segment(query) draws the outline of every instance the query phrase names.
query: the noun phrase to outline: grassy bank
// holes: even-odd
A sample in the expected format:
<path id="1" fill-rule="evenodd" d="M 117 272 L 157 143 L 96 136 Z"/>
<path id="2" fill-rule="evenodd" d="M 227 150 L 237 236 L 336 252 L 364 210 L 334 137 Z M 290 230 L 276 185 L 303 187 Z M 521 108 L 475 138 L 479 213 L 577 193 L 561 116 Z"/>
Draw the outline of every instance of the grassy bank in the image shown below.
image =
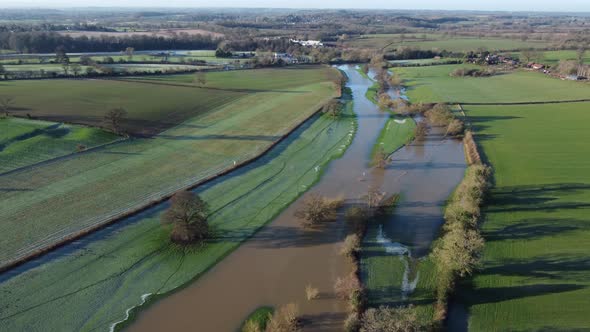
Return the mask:
<path id="1" fill-rule="evenodd" d="M 372 157 L 379 151 L 383 151 L 385 154 L 390 155 L 413 139 L 416 125 L 415 121 L 410 117 L 404 117 L 395 115 L 391 115 L 382 129 L 372 150 Z"/>
<path id="2" fill-rule="evenodd" d="M 105 230 L 93 235 L 98 241 L 84 241 L 72 251 L 68 250 L 42 265 L 30 269 L 0 284 L 0 291 L 6 295 L 0 298 L 0 304 L 3 308 L 0 318 L 0 330 L 12 330 L 26 325 L 32 330 L 56 330 L 73 329 L 80 330 L 107 329 L 115 322 L 125 319 L 127 309 L 142 303 L 142 296 L 152 294 L 147 301 L 169 292 L 196 278 L 229 253 L 262 226 L 271 220 L 317 180 L 329 161 L 341 155 L 350 141 L 356 122 L 349 102 L 339 120 L 323 115 L 307 123 L 286 140 L 280 143 L 258 161 L 199 188 L 198 192 L 212 207 L 211 223 L 215 231 L 215 237 L 202 248 L 182 250 L 170 245 L 159 221 L 163 208 L 155 208 L 140 214 L 124 226 Z"/>
<path id="3" fill-rule="evenodd" d="M 0 188 L 10 188 L 0 192 L 0 230 L 5 236 L 0 245 L 0 264 L 31 250 L 48 245 L 67 236 L 144 205 L 255 157 L 274 143 L 295 126 L 315 112 L 337 93 L 333 82 L 326 79 L 339 73 L 334 69 L 318 67 L 314 69 L 289 69 L 273 72 L 282 75 L 275 85 L 278 90 L 251 90 L 247 92 L 232 92 L 239 85 L 245 88 L 251 75 L 264 75 L 243 71 L 232 73 L 241 80 L 225 80 L 231 95 L 238 93 L 241 97 L 219 106 L 212 91 L 214 102 L 199 101 L 201 89 L 171 86 L 174 91 L 188 89 L 187 95 L 194 92 L 196 99 L 191 107 L 208 107 L 204 113 L 148 139 L 133 139 L 93 151 L 0 177 Z M 153 89 L 165 91 L 166 86 L 147 84 L 137 84 L 146 94 Z M 133 103 L 145 103 L 151 98 L 141 95 Z M 168 109 L 161 109 L 158 117 L 163 120 Z M 213 90 L 225 95 L 227 90 Z M 270 83 L 259 83 L 266 84 L 266 89 L 270 89 Z M 91 95 L 96 99 L 98 91 Z M 187 103 L 186 99 L 177 102 Z M 174 98 L 174 94 L 165 97 Z"/>
<path id="4" fill-rule="evenodd" d="M 78 150 L 79 145 L 89 148 L 115 141 L 118 137 L 113 134 L 98 129 L 50 122 L 11 118 L 0 119 L 0 173 L 35 164 L 39 162 L 74 153 Z"/>

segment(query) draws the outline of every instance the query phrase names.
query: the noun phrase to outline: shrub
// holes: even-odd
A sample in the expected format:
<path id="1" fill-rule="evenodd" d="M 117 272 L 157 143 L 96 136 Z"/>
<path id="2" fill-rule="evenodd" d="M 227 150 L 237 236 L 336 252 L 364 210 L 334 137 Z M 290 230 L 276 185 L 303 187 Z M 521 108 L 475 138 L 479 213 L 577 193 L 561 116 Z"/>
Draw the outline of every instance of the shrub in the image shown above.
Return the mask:
<path id="1" fill-rule="evenodd" d="M 392 86 L 398 86 L 402 85 L 402 81 L 403 82 L 400 76 L 396 74 L 393 74 L 389 79 L 389 84 Z"/>
<path id="2" fill-rule="evenodd" d="M 350 234 L 345 238 L 344 242 L 341 247 L 340 252 L 341 255 L 349 257 L 354 257 L 360 250 L 361 249 L 359 236 L 356 234 Z"/>
<path id="3" fill-rule="evenodd" d="M 448 124 L 446 135 L 455 136 L 457 136 L 463 134 L 464 130 L 464 122 L 458 119 L 454 119 Z"/>
<path id="4" fill-rule="evenodd" d="M 342 199 L 331 200 L 316 194 L 311 194 L 304 199 L 303 206 L 295 212 L 295 216 L 301 220 L 304 226 L 309 227 L 318 225 L 324 222 L 333 221 L 337 218 L 337 209 L 342 205 Z"/>
<path id="5" fill-rule="evenodd" d="M 360 321 L 358 317 L 358 313 L 354 312 L 351 312 L 347 317 L 344 323 L 344 331 L 347 332 L 355 332 L 359 330 L 360 326 Z"/>
<path id="6" fill-rule="evenodd" d="M 373 157 L 373 165 L 378 168 L 384 169 L 386 167 L 390 160 L 389 156 L 385 151 L 384 149 L 380 147 Z"/>
<path id="7" fill-rule="evenodd" d="M 414 135 L 415 139 L 421 141 L 425 139 L 428 132 L 428 128 L 427 124 L 423 121 L 422 121 L 418 123 L 414 129 Z"/>
<path id="8" fill-rule="evenodd" d="M 292 303 L 282 306 L 270 317 L 267 325 L 266 332 L 294 332 L 299 330 L 299 320 L 298 316 L 299 312 L 297 305 Z"/>
<path id="9" fill-rule="evenodd" d="M 308 301 L 310 300 L 317 299 L 319 296 L 319 292 L 318 288 L 315 288 L 308 284 L 305 289 L 306 297 Z"/>
<path id="10" fill-rule="evenodd" d="M 377 309 L 373 308 L 369 309 L 364 313 L 360 330 L 362 332 L 412 332 L 422 330 L 416 312 L 412 306 L 407 307 L 396 307 L 398 308 L 381 307 Z"/>
<path id="11" fill-rule="evenodd" d="M 350 273 L 349 275 L 343 278 L 338 277 L 334 285 L 334 289 L 336 294 L 338 298 L 345 300 L 352 300 L 354 297 L 356 292 L 361 292 L 361 285 L 359 280 L 355 273 Z"/>

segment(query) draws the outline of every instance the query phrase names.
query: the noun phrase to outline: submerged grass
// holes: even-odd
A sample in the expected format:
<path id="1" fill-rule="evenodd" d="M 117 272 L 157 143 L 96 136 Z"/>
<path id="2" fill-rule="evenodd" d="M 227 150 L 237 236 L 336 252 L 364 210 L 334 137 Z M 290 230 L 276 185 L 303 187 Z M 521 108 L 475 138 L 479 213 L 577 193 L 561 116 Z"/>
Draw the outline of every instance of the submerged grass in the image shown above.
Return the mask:
<path id="1" fill-rule="evenodd" d="M 277 215 L 302 193 L 316 182 L 329 161 L 342 155 L 346 146 L 350 145 L 356 122 L 350 100 L 340 117 L 335 119 L 327 115 L 319 115 L 304 125 L 259 160 L 228 175 L 198 188 L 197 192 L 210 204 L 212 212 L 210 222 L 215 231 L 215 236 L 204 247 L 183 249 L 171 245 L 166 232 L 159 223 L 160 215 L 168 205 L 162 204 L 129 219 L 126 223 L 105 229 L 76 244 L 59 250 L 40 265 L 34 263 L 24 266 L 14 275 L 5 275 L 0 285 L 1 299 L 0 330 L 13 330 L 26 325 L 32 330 L 89 330 L 114 328 L 114 324 L 135 316 L 135 310 L 127 310 L 145 301 L 151 302 L 197 278 Z"/>

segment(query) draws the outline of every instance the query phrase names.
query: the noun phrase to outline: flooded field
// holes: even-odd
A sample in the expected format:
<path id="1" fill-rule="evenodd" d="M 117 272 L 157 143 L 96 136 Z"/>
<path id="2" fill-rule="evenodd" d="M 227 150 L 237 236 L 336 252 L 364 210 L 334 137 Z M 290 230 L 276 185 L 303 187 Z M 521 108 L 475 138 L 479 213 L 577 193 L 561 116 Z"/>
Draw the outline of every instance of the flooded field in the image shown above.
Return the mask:
<path id="1" fill-rule="evenodd" d="M 307 195 L 316 193 L 332 197 L 344 197 L 347 203 L 355 202 L 373 186 L 389 193 L 401 192 L 401 202 L 390 220 L 382 225 L 381 238 L 392 243 L 398 243 L 404 250 L 391 253 L 419 257 L 426 254 L 443 221 L 441 208 L 445 200 L 462 177 L 465 166 L 462 146 L 459 141 L 444 138 L 440 130 L 433 128 L 425 141 L 416 142 L 394 154 L 392 164 L 384 170 L 368 167 L 371 149 L 388 116 L 363 96 L 373 82 L 362 77 L 353 66 L 344 66 L 354 98 L 354 110 L 358 117 L 358 130 L 353 142 L 342 158 L 332 162 L 319 183 L 284 211 L 272 222 L 194 283 L 153 305 L 140 313 L 136 322 L 127 329 L 134 331 L 157 331 L 165 328 L 174 330 L 187 329 L 235 331 L 250 312 L 263 305 L 276 306 L 292 302 L 297 303 L 303 317 L 304 329 L 311 331 L 341 331 L 347 304 L 337 299 L 332 292 L 335 278 L 345 275 L 350 268 L 347 261 L 337 253 L 346 231 L 342 221 L 332 223 L 319 230 L 304 230 L 293 215 Z M 304 289 L 309 284 L 320 289 L 320 299 L 306 301 Z"/>

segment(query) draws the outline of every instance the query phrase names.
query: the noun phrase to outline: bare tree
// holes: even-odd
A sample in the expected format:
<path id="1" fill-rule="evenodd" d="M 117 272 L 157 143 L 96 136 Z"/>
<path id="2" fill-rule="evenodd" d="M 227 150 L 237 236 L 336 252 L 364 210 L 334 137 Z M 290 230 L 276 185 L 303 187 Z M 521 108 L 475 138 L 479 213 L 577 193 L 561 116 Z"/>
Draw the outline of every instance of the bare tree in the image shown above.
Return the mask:
<path id="1" fill-rule="evenodd" d="M 201 199 L 198 195 L 188 191 L 182 191 L 175 194 L 171 200 L 171 207 L 162 215 L 162 223 L 167 224 L 172 224 L 171 240 L 175 243 L 182 244 L 191 244 L 206 239 L 209 235 L 208 212 L 208 206 L 206 202 Z"/>
<path id="2" fill-rule="evenodd" d="M 64 75 L 68 76 L 70 67 L 69 63 L 63 63 L 62 65 L 62 69 L 64 73 Z"/>
<path id="3" fill-rule="evenodd" d="M 294 215 L 301 220 L 304 226 L 308 227 L 318 225 L 324 222 L 335 220 L 337 211 L 341 204 L 342 200 L 331 200 L 316 194 L 311 194 L 304 199 L 303 206 L 296 211 Z"/>
<path id="4" fill-rule="evenodd" d="M 584 59 L 586 51 L 586 47 L 583 45 L 581 46 L 580 46 L 576 52 L 576 58 L 579 65 L 583 65 L 584 63 Z"/>
<path id="5" fill-rule="evenodd" d="M 323 107 L 323 112 L 335 118 L 339 117 L 340 114 L 342 110 L 342 106 L 340 102 L 336 99 L 332 99 Z"/>
<path id="6" fill-rule="evenodd" d="M 78 64 L 73 64 L 72 66 L 71 64 L 71 69 L 74 74 L 74 76 L 78 76 L 80 74 L 81 70 L 81 66 Z"/>
<path id="7" fill-rule="evenodd" d="M 133 59 L 134 49 L 133 47 L 128 47 L 125 49 L 125 53 L 127 56 L 129 61 L 131 61 Z"/>
<path id="8" fill-rule="evenodd" d="M 0 98 L 0 108 L 5 114 L 5 116 L 8 116 L 9 114 L 8 112 L 14 104 L 14 97 L 9 96 L 5 96 Z"/>
<path id="9" fill-rule="evenodd" d="M 204 87 L 206 84 L 207 83 L 206 72 L 202 71 L 198 71 L 195 75 L 194 79 L 194 83 L 195 83 L 200 87 Z"/>
<path id="10" fill-rule="evenodd" d="M 123 108 L 118 107 L 120 108 L 114 108 L 108 111 L 105 115 L 103 120 L 107 126 L 109 126 L 112 131 L 118 134 L 122 134 L 121 122 L 126 116 L 127 115 L 127 111 Z"/>

